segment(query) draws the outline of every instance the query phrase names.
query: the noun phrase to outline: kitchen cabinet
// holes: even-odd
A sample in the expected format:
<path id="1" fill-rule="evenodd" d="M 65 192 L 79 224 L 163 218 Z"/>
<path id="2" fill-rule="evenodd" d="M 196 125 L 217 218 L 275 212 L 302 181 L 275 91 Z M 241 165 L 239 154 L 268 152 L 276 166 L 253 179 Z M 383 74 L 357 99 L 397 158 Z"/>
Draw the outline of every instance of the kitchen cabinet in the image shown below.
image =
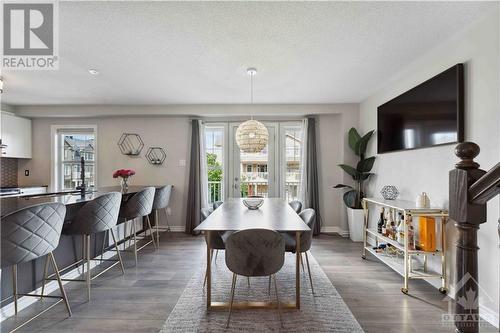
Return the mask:
<path id="1" fill-rule="evenodd" d="M 0 126 L 1 130 L 0 134 L 1 144 L 1 153 L 3 157 L 20 158 L 32 158 L 32 125 L 30 119 L 19 117 L 7 112 L 1 112 L 0 121 Z"/>

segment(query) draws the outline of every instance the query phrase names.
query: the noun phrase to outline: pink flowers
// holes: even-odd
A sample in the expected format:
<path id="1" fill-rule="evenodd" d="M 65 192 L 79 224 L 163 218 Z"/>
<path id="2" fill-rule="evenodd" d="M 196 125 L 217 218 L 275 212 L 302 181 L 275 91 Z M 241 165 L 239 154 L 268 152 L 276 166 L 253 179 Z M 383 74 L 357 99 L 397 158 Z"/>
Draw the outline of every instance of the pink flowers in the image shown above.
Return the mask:
<path id="1" fill-rule="evenodd" d="M 118 169 L 120 170 L 116 170 L 113 174 L 113 178 L 117 178 L 119 177 L 123 178 L 127 178 L 131 176 L 135 175 L 135 171 L 132 169 Z"/>

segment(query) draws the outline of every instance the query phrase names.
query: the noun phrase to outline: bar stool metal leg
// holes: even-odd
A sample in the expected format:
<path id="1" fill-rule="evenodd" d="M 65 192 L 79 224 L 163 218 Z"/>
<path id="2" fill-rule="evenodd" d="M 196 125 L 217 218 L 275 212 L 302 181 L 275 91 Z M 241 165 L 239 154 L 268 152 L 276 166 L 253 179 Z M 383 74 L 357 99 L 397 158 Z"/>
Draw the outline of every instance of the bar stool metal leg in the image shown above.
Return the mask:
<path id="1" fill-rule="evenodd" d="M 170 232 L 171 230 L 168 219 L 168 207 L 163 208 L 165 209 L 165 216 L 167 227 L 167 232 Z"/>
<path id="2" fill-rule="evenodd" d="M 233 274 L 232 285 L 231 290 L 231 294 L 229 312 L 226 327 L 227 328 L 229 328 L 230 319 L 231 315 L 234 298 L 235 288 L 237 276 L 234 272 Z"/>
<path id="3" fill-rule="evenodd" d="M 45 286 L 48 273 L 48 271 L 49 259 L 48 254 L 45 259 L 44 272 L 42 284 L 41 295 L 41 301 L 43 301 L 44 295 Z"/>
<path id="4" fill-rule="evenodd" d="M 71 318 L 72 314 L 67 296 L 64 289 L 56 262 L 52 252 L 51 251 L 48 255 L 51 261 L 58 283 L 61 295 L 65 304 L 68 313 Z"/>
<path id="5" fill-rule="evenodd" d="M 134 245 L 134 249 L 135 265 L 137 266 L 138 261 L 137 248 L 136 231 L 136 226 L 135 221 L 132 221 L 133 237 Z"/>
<path id="6" fill-rule="evenodd" d="M 309 278 L 312 292 L 314 295 L 314 290 L 313 285 L 311 272 L 308 258 L 307 252 L 305 252 L 306 261 L 308 270 Z"/>
<path id="7" fill-rule="evenodd" d="M 280 323 L 282 328 L 284 328 L 283 323 L 281 311 L 281 305 L 279 299 L 277 283 L 276 275 L 274 273 L 273 275 L 274 283 L 276 296 L 278 311 Z"/>
<path id="8" fill-rule="evenodd" d="M 104 233 L 102 245 L 101 254 L 101 261 L 103 260 L 103 256 L 105 248 L 106 241 L 108 237 L 108 231 L 107 229 Z"/>
<path id="9" fill-rule="evenodd" d="M 90 301 L 90 295 L 91 281 L 90 262 L 90 235 L 85 235 L 86 239 L 86 255 L 87 273 L 86 277 L 87 293 L 87 300 Z"/>
<path id="10" fill-rule="evenodd" d="M 150 230 L 151 237 L 153 245 L 155 248 L 156 249 L 157 247 L 154 234 L 153 229 L 150 222 L 149 215 L 146 215 L 146 218 L 149 230 Z"/>
<path id="11" fill-rule="evenodd" d="M 110 233 L 111 233 L 117 254 L 120 264 L 122 272 L 122 274 L 126 274 L 125 273 L 124 267 L 121 255 L 118 247 L 114 233 L 112 229 L 110 229 Z"/>
<path id="12" fill-rule="evenodd" d="M 12 267 L 13 291 L 13 295 L 15 311 L 15 315 L 19 314 L 18 313 L 18 308 L 17 299 L 18 295 L 17 286 L 17 265 L 13 265 Z"/>

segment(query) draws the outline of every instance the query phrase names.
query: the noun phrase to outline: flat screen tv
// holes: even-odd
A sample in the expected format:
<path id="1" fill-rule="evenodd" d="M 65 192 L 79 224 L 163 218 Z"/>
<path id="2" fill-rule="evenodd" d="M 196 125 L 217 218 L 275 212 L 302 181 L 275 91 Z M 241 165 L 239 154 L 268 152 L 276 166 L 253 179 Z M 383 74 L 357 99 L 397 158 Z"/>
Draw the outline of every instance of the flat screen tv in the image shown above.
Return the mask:
<path id="1" fill-rule="evenodd" d="M 412 89 L 378 107 L 377 127 L 378 137 L 378 154 L 382 153 L 462 142 L 464 138 L 464 91 L 463 64 L 458 64 L 426 81 Z"/>

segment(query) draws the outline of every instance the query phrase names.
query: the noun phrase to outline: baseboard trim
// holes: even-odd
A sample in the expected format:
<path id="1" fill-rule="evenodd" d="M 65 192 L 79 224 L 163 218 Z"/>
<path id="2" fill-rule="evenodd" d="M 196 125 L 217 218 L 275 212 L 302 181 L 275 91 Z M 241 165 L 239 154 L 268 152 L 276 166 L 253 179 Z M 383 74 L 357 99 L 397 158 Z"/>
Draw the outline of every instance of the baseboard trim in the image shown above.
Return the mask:
<path id="1" fill-rule="evenodd" d="M 341 236 L 342 237 L 349 237 L 349 232 L 346 230 L 344 230 L 336 226 L 324 226 L 322 227 L 321 228 L 321 233 L 335 233 Z"/>

